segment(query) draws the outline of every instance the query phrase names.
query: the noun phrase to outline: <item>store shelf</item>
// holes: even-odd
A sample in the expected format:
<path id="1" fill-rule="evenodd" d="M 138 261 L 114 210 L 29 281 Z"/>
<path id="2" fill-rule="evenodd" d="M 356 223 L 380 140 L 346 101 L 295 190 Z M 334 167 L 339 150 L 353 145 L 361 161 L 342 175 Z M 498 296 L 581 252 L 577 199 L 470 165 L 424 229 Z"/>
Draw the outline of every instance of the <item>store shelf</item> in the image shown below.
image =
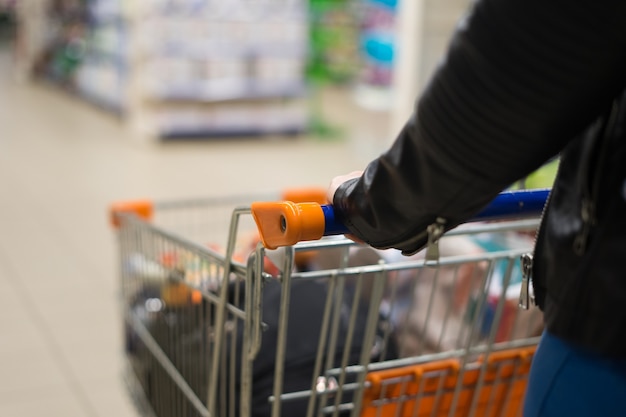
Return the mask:
<path id="1" fill-rule="evenodd" d="M 79 96 L 115 113 L 124 113 L 131 127 L 156 138 L 241 135 L 254 136 L 284 132 L 288 134 L 305 130 L 308 125 L 308 117 L 302 116 L 301 99 L 307 96 L 305 75 L 308 52 L 307 0 L 260 0 L 252 2 L 245 0 L 222 2 L 211 0 L 164 0 L 150 3 L 128 0 L 77 0 L 73 6 L 71 24 L 78 27 L 64 27 L 63 9 L 56 12 L 64 35 L 78 38 L 60 39 L 50 69 L 54 74 L 45 78 L 58 81 Z M 240 120 L 238 126 L 229 124 L 229 115 L 249 112 L 250 101 L 271 109 L 279 99 L 285 115 L 291 114 L 292 106 L 299 117 L 289 120 L 274 116 L 271 127 L 261 116 Z M 66 50 L 70 42 L 81 47 L 71 57 Z M 227 122 L 215 123 L 215 114 L 221 114 Z M 188 117 L 191 105 L 194 116 Z M 227 106 L 220 113 L 219 106 Z"/>
<path id="2" fill-rule="evenodd" d="M 307 131 L 306 126 L 294 126 L 292 127 L 286 127 L 279 129 L 264 130 L 259 128 L 249 129 L 236 128 L 230 129 L 193 129 L 191 128 L 175 130 L 162 130 L 158 137 L 163 140 L 182 139 L 206 139 L 222 138 L 226 139 L 231 138 L 239 138 L 243 137 L 247 138 L 254 137 L 277 136 L 299 136 Z"/>
<path id="3" fill-rule="evenodd" d="M 189 101 L 209 103 L 226 102 L 230 102 L 242 100 L 265 100 L 279 98 L 287 99 L 304 97 L 308 89 L 303 85 L 291 85 L 271 86 L 264 88 L 261 86 L 250 86 L 247 82 L 236 83 L 229 86 L 228 82 L 219 81 L 215 83 L 187 83 L 187 85 L 170 85 L 150 95 L 151 100 L 156 101 L 167 101 L 171 102 L 182 101 Z"/>

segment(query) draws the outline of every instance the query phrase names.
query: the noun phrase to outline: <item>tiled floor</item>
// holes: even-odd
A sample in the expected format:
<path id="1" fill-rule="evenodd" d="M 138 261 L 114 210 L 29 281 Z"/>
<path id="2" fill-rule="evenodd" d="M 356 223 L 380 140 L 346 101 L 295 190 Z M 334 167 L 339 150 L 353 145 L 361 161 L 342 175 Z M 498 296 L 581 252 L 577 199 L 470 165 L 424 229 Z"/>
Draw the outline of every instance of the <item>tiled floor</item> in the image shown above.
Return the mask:
<path id="1" fill-rule="evenodd" d="M 180 197 L 250 193 L 259 189 L 273 191 L 289 186 L 326 185 L 331 176 L 359 168 L 383 147 L 386 129 L 385 114 L 370 114 L 350 126 L 346 118 L 361 119 L 348 96 L 331 95 L 324 98 L 334 110 L 335 122 L 349 127 L 344 139 L 284 138 L 234 141 L 199 141 L 173 144 L 141 143 L 131 136 L 115 118 L 46 86 L 14 83 L 9 52 L 3 49 L 0 56 L 0 416 L 14 417 L 51 416 L 135 416 L 136 412 L 127 397 L 122 380 L 122 347 L 114 234 L 107 224 L 107 207 L 112 201 L 142 197 L 173 199 Z"/>

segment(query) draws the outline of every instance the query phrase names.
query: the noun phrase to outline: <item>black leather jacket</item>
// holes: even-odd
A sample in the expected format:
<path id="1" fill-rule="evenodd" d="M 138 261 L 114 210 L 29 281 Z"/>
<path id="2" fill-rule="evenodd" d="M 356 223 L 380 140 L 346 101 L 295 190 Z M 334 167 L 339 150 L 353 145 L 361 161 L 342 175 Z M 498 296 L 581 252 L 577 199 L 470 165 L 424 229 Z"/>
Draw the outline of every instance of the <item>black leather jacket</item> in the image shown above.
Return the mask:
<path id="1" fill-rule="evenodd" d="M 615 357 L 626 357 L 626 130 L 626 103 L 621 99 L 616 102 L 613 108 L 587 131 L 567 146 L 562 155 L 560 167 L 540 229 L 535 249 L 533 268 L 533 286 L 538 305 L 545 313 L 546 324 L 552 333 L 587 347 Z"/>
<path id="2" fill-rule="evenodd" d="M 344 221 L 353 234 L 376 248 L 396 248 L 410 254 L 426 246 L 428 225 L 440 223 L 447 231 L 475 215 L 502 190 L 530 173 L 555 156 L 562 153 L 561 166 L 537 245 L 533 281 L 539 306 L 544 310 L 548 329 L 559 336 L 611 355 L 626 357 L 626 301 L 626 270 L 620 262 L 626 259 L 626 214 L 625 205 L 626 153 L 621 112 L 616 111 L 610 124 L 605 123 L 613 104 L 626 86 L 626 1 L 591 0 L 486 0 L 477 2 L 468 17 L 460 23 L 445 58 L 419 100 L 414 113 L 388 151 L 370 163 L 361 178 L 344 183 L 335 194 L 333 202 L 339 219 Z M 582 221 L 582 196 L 597 203 L 592 221 Z"/>

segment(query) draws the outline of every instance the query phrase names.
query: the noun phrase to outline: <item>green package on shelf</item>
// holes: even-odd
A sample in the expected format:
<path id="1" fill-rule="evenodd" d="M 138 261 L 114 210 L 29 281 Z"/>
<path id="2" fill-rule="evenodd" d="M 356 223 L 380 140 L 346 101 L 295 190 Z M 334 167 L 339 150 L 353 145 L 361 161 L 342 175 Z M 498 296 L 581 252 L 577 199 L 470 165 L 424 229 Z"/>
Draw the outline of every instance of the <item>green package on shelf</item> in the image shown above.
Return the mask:
<path id="1" fill-rule="evenodd" d="M 358 47 L 359 29 L 358 16 L 354 8 L 355 2 L 350 0 L 310 0 L 310 54 L 307 73 L 309 77 L 315 80 L 336 83 L 347 82 L 353 80 L 357 73 L 360 62 L 360 55 Z"/>

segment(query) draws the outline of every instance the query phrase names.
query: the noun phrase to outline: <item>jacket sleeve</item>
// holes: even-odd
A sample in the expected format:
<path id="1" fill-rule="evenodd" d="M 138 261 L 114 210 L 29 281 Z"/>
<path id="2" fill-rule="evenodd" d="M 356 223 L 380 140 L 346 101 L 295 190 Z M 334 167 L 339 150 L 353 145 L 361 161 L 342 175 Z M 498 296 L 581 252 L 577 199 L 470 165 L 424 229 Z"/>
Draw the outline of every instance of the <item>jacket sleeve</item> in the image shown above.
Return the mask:
<path id="1" fill-rule="evenodd" d="M 362 177 L 342 184 L 334 195 L 333 203 L 338 217 L 355 236 L 377 248 L 398 248 L 409 254 L 420 249 L 426 244 L 426 227 L 439 219 L 445 222 L 446 230 L 455 227 L 481 210 L 502 190 L 530 173 L 557 154 L 566 143 L 604 111 L 623 88 L 626 80 L 626 2 L 590 0 L 572 2 L 565 0 L 485 0 L 478 2 L 458 26 L 443 60 L 418 101 L 414 112 L 389 150 L 368 165 Z"/>

